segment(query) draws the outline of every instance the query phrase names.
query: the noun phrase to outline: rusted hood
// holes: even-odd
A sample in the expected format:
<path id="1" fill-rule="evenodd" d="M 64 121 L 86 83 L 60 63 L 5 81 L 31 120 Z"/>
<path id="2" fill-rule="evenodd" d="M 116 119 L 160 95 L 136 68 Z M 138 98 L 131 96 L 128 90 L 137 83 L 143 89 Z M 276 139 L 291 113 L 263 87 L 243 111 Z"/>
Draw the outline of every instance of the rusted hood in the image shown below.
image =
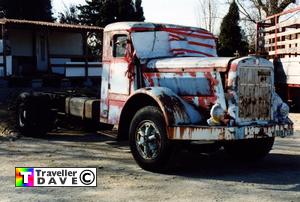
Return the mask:
<path id="1" fill-rule="evenodd" d="M 229 63 L 233 58 L 229 57 L 177 57 L 175 58 L 154 59 L 148 62 L 147 67 L 149 69 L 160 71 L 172 71 L 172 69 L 178 69 L 178 68 L 184 71 L 184 69 L 196 69 L 199 71 L 204 70 L 202 71 L 207 71 L 210 69 L 222 72 L 226 71 Z"/>

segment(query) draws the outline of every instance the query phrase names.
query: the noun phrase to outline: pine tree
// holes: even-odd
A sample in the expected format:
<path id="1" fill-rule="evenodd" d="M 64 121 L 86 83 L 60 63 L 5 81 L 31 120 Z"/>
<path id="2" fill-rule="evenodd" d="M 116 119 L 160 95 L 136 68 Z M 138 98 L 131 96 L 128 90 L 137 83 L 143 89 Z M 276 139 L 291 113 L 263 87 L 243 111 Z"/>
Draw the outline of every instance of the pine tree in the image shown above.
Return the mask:
<path id="1" fill-rule="evenodd" d="M 136 10 L 135 14 L 136 12 L 135 20 L 139 21 L 143 21 L 145 20 L 144 13 L 142 5 L 142 0 L 136 0 L 135 3 L 135 8 L 136 8 L 135 12 Z"/>
<path id="2" fill-rule="evenodd" d="M 134 21 L 135 19 L 135 8 L 133 3 L 132 0 L 118 0 L 118 8 L 117 17 L 116 21 Z"/>
<path id="3" fill-rule="evenodd" d="M 142 4 L 141 0 L 137 0 L 134 2 L 131 0 L 86 0 L 86 5 L 81 5 L 77 7 L 80 11 L 79 18 L 81 24 L 94 25 L 104 27 L 109 24 L 114 22 L 131 21 L 144 21 L 143 11 Z"/>
<path id="4" fill-rule="evenodd" d="M 239 10 L 237 5 L 235 1 L 233 1 L 230 6 L 229 11 L 225 17 L 224 17 L 222 22 L 221 25 L 221 31 L 219 37 L 219 51 L 218 51 L 220 56 L 234 56 L 235 51 L 238 51 L 240 55 L 244 55 L 247 54 L 247 47 L 248 45 L 245 40 L 243 42 L 242 38 L 241 29 L 239 25 L 240 16 L 239 15 Z"/>
<path id="5" fill-rule="evenodd" d="M 14 19 L 20 19 L 40 21 L 53 21 L 54 19 L 52 16 L 52 9 L 51 0 L 25 0 L 27 1 L 21 0 L 4 0 L 0 1 L 0 12 L 4 13 L 4 17 Z"/>
<path id="6" fill-rule="evenodd" d="M 99 5 L 100 9 L 99 8 L 100 12 L 99 15 L 96 17 L 98 17 L 98 21 L 100 24 L 97 23 L 97 21 L 96 21 L 96 25 L 100 25 L 100 26 L 104 27 L 109 24 L 117 21 L 117 17 L 118 13 L 117 8 L 118 10 L 118 2 L 114 0 L 104 0 L 101 8 L 101 4 Z"/>
<path id="7" fill-rule="evenodd" d="M 75 24 L 79 24 L 78 13 L 78 9 L 75 5 L 71 5 L 68 9 L 67 7 L 64 12 L 59 13 L 59 21 L 60 23 Z"/>
<path id="8" fill-rule="evenodd" d="M 141 0 L 136 0 L 133 4 L 133 0 L 86 0 L 86 4 L 77 6 L 80 14 L 78 16 L 80 24 L 90 25 L 104 27 L 109 24 L 116 22 L 129 21 L 144 21 L 144 17 L 143 13 L 142 2 Z M 90 52 L 96 55 L 101 55 L 101 44 L 102 36 L 95 33 L 94 38 L 93 45 L 89 44 Z"/>
<path id="9" fill-rule="evenodd" d="M 80 13 L 78 17 L 81 24 L 90 25 L 95 25 L 103 27 L 103 25 L 105 26 L 112 19 L 114 19 L 113 9 L 111 8 L 112 6 L 113 1 L 103 0 L 86 0 L 86 5 L 79 5 L 77 8 L 79 9 Z"/>

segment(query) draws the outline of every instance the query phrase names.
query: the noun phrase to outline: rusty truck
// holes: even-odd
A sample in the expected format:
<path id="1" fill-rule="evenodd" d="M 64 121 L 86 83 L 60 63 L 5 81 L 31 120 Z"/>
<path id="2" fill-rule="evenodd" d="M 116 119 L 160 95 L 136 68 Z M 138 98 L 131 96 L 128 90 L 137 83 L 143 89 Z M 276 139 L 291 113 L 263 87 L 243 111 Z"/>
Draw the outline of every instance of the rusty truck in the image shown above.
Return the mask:
<path id="1" fill-rule="evenodd" d="M 238 58 L 223 58 L 217 56 L 215 37 L 205 29 L 165 24 L 159 24 L 140 22 L 121 22 L 109 25 L 104 29 L 101 88 L 95 96 L 78 94 L 47 92 L 26 92 L 21 94 L 18 99 L 17 121 L 20 131 L 24 134 L 44 134 L 50 131 L 58 114 L 68 117 L 78 117 L 83 120 L 90 120 L 106 129 L 114 127 L 117 131 L 116 137 L 121 140 L 128 140 L 134 158 L 138 165 L 147 170 L 156 171 L 165 168 L 174 152 L 182 146 L 224 148 L 228 153 L 236 158 L 247 159 L 258 159 L 267 155 L 273 146 L 275 137 L 285 137 L 293 134 L 293 122 L 288 118 L 289 108 L 275 92 L 274 83 L 274 65 L 266 59 L 254 56 L 250 56 Z"/>

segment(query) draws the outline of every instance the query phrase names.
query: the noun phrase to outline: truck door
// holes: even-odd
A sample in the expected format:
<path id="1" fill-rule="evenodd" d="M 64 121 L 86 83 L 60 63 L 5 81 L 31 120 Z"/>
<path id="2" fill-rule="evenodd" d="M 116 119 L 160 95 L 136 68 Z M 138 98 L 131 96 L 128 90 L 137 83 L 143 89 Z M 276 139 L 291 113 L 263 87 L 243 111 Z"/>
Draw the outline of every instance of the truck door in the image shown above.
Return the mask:
<path id="1" fill-rule="evenodd" d="M 101 122 L 105 122 L 111 124 L 116 124 L 118 123 L 121 111 L 126 101 L 130 94 L 130 82 L 127 75 L 128 71 L 128 63 L 126 59 L 126 49 L 127 45 L 128 37 L 127 33 L 117 34 L 111 34 L 105 33 L 105 38 L 111 38 L 110 42 L 105 42 L 104 46 L 109 44 L 109 50 L 104 50 L 109 52 L 103 53 L 103 59 L 104 57 L 103 66 L 103 72 L 102 76 L 107 78 L 102 78 L 101 107 Z"/>

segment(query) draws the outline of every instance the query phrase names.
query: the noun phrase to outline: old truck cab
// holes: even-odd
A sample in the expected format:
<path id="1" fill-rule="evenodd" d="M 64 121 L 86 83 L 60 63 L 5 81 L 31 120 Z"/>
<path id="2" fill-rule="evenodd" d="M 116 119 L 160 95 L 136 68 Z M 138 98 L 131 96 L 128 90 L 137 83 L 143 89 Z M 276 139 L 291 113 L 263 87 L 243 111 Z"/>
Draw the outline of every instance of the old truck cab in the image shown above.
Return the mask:
<path id="1" fill-rule="evenodd" d="M 263 157 L 268 154 L 273 145 L 275 136 L 284 137 L 293 135 L 293 124 L 288 117 L 289 108 L 274 91 L 274 66 L 267 60 L 254 56 L 238 58 L 223 58 L 217 56 L 216 45 L 214 36 L 204 29 L 162 24 L 158 24 L 139 22 L 122 22 L 109 25 L 104 29 L 102 80 L 100 98 L 66 98 L 66 114 L 97 120 L 101 123 L 113 125 L 118 129 L 118 138 L 129 140 L 131 150 L 134 158 L 141 167 L 147 170 L 156 171 L 165 167 L 169 159 L 180 143 L 190 144 L 199 143 L 223 146 L 228 153 L 236 157 L 248 159 L 255 159 Z"/>
<path id="2" fill-rule="evenodd" d="M 103 63 L 100 115 L 100 122 L 118 125 L 120 137 L 129 138 L 134 157 L 141 166 L 148 169 L 166 157 L 158 154 L 162 152 L 169 153 L 173 140 L 188 141 L 212 141 L 223 142 L 230 152 L 244 152 L 232 150 L 247 148 L 244 155 L 260 157 L 268 153 L 272 146 L 275 136 L 287 136 L 292 134 L 292 123 L 288 117 L 288 107 L 278 96 L 274 90 L 274 69 L 272 63 L 264 59 L 255 56 L 240 58 L 221 58 L 217 56 L 215 39 L 212 34 L 203 29 L 161 24 L 127 22 L 111 24 L 104 29 Z"/>

